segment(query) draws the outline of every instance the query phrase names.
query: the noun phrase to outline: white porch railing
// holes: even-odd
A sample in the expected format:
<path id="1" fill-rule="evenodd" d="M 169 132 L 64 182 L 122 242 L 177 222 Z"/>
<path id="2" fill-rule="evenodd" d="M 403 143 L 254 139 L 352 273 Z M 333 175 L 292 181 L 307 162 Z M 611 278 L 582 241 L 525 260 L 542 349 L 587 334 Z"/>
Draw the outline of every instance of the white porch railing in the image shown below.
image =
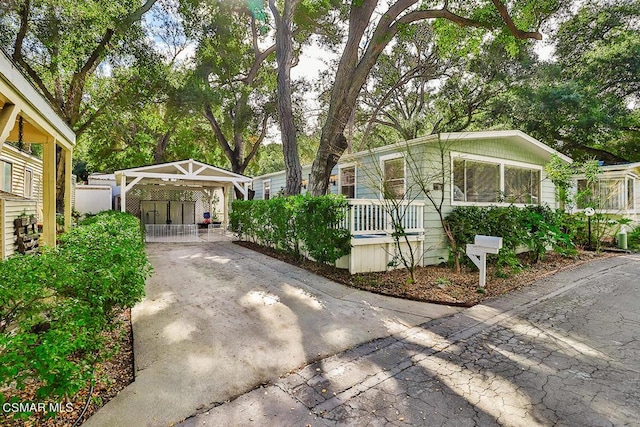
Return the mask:
<path id="1" fill-rule="evenodd" d="M 350 199 L 348 209 L 346 213 L 345 218 L 340 225 L 350 231 L 352 235 L 390 234 L 394 233 L 393 218 L 400 222 L 405 233 L 417 234 L 424 232 L 424 201 L 419 201 L 390 203 L 392 202 L 372 199 Z"/>

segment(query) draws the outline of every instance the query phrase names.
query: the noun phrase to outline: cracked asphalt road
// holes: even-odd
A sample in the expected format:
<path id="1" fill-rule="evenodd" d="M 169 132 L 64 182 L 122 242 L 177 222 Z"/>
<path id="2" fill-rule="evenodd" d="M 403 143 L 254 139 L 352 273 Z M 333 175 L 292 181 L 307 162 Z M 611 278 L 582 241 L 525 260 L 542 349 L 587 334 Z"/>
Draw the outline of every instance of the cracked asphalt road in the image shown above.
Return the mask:
<path id="1" fill-rule="evenodd" d="M 559 273 L 508 296 L 479 305 L 452 316 L 431 321 L 389 337 L 373 341 L 320 361 L 184 421 L 182 426 L 225 425 L 331 426 L 335 425 L 516 426 L 640 426 L 640 256 L 622 256 L 598 261 Z"/>

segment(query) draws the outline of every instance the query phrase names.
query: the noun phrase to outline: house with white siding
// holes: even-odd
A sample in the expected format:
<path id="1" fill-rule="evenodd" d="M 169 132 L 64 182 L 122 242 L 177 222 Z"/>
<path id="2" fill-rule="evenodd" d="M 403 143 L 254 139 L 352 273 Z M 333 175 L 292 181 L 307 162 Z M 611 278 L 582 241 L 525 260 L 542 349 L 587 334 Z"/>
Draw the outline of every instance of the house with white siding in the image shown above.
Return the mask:
<path id="1" fill-rule="evenodd" d="M 30 224 L 29 229 L 33 231 L 36 221 L 42 225 L 42 231 L 37 242 L 55 247 L 57 230 L 56 211 L 56 189 L 58 185 L 65 187 L 64 210 L 65 228 L 71 226 L 72 191 L 72 176 L 71 169 L 72 151 L 75 144 L 75 134 L 48 102 L 29 81 L 5 53 L 0 50 L 0 260 L 14 253 L 17 248 L 17 238 L 14 221 L 18 218 L 28 218 L 35 224 Z M 57 167 L 57 150 L 64 159 L 65 166 L 62 176 L 62 182 L 58 182 Z M 40 144 L 42 157 L 38 158 L 31 154 L 29 148 Z M 28 229 L 22 226 L 21 232 L 25 233 Z"/>
<path id="2" fill-rule="evenodd" d="M 337 262 L 337 266 L 357 272 L 386 270 L 395 250 L 389 216 L 389 199 L 394 198 L 397 205 L 402 206 L 403 228 L 410 242 L 420 252 L 423 265 L 437 264 L 447 260 L 448 247 L 437 211 L 426 193 L 437 203 L 442 202 L 442 212 L 445 217 L 455 206 L 528 205 L 546 205 L 557 209 L 556 188 L 547 176 L 544 167 L 553 154 L 570 164 L 573 160 L 520 131 L 519 130 L 452 133 L 426 136 L 357 153 L 344 155 L 332 171 L 329 188 L 330 194 L 341 194 L 350 199 L 346 222 L 353 237 L 351 255 Z M 285 187 L 285 172 L 278 172 L 255 177 L 252 184 L 256 199 L 267 199 L 279 193 Z M 303 194 L 309 179 L 310 166 L 304 166 L 303 171 Z"/>

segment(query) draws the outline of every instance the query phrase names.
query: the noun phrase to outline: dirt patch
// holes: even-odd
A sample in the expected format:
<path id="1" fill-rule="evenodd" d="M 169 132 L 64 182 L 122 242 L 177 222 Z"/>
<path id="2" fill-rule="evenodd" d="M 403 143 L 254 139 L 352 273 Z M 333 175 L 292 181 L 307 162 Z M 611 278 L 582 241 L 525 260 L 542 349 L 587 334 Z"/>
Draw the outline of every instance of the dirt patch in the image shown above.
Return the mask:
<path id="1" fill-rule="evenodd" d="M 64 410 L 57 413 L 56 418 L 47 418 L 45 412 L 35 412 L 24 419 L 12 419 L 3 411 L 1 425 L 9 427 L 22 426 L 38 426 L 51 427 L 80 425 L 134 380 L 133 359 L 133 341 L 130 308 L 118 314 L 119 325 L 114 331 L 107 333 L 107 352 L 115 352 L 112 358 L 96 366 L 95 375 L 96 382 L 92 391 L 89 385 L 81 390 L 76 396 L 54 400 L 44 400 L 35 396 L 35 392 L 38 387 L 36 383 L 30 384 L 23 390 L 7 388 L 0 390 L 7 397 L 17 397 L 19 402 L 28 403 L 60 404 Z"/>
<path id="2" fill-rule="evenodd" d="M 483 294 L 478 291 L 478 271 L 465 266 L 460 273 L 455 273 L 451 268 L 444 266 L 417 267 L 415 271 L 416 283 L 409 283 L 409 274 L 404 268 L 385 272 L 351 274 L 346 270 L 338 269 L 332 266 L 321 264 L 305 259 L 300 260 L 290 255 L 250 242 L 238 241 L 234 243 L 297 266 L 347 286 L 385 295 L 426 302 L 467 307 L 477 304 L 484 300 L 505 294 L 532 283 L 541 278 L 595 259 L 605 258 L 616 255 L 611 253 L 598 253 L 587 251 L 579 251 L 575 257 L 565 257 L 553 252 L 547 253 L 543 260 L 535 264 L 526 266 L 519 271 L 512 272 L 506 277 L 496 277 L 496 267 L 490 265 L 487 269 L 487 284 Z M 521 262 L 525 265 L 526 256 L 522 255 Z"/>

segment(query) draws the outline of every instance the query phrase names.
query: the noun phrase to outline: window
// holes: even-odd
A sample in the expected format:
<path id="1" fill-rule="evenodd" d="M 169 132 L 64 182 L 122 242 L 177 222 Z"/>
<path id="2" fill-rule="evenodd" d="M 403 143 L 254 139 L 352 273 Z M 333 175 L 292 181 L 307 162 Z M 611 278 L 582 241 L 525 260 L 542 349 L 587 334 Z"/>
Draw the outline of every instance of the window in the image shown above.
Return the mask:
<path id="1" fill-rule="evenodd" d="M 263 199 L 266 200 L 270 200 L 271 184 L 270 180 L 266 180 L 264 181 L 263 182 Z"/>
<path id="2" fill-rule="evenodd" d="M 340 169 L 340 194 L 348 198 L 355 198 L 355 167 L 347 167 Z"/>
<path id="3" fill-rule="evenodd" d="M 635 201 L 634 192 L 635 188 L 634 186 L 635 180 L 631 178 L 627 178 L 627 209 L 635 209 Z"/>
<path id="4" fill-rule="evenodd" d="M 384 198 L 403 198 L 405 191 L 405 178 L 404 157 L 391 158 L 383 161 L 383 171 L 384 175 L 383 186 L 383 194 Z"/>
<path id="5" fill-rule="evenodd" d="M 539 204 L 540 185 L 540 171 L 525 168 L 515 167 L 505 165 L 504 172 L 504 193 L 505 201 L 509 203 L 535 204 Z"/>
<path id="6" fill-rule="evenodd" d="M 0 161 L 0 190 L 7 192 L 12 192 L 12 164 L 4 161 Z"/>
<path id="7" fill-rule="evenodd" d="M 589 184 L 587 180 L 583 179 L 579 179 L 577 183 L 578 193 L 582 196 L 578 198 L 578 208 L 583 209 L 587 207 L 593 207 L 597 209 L 612 210 L 619 210 L 623 209 L 625 205 L 624 200 L 625 195 L 623 179 L 603 179 Z"/>
<path id="8" fill-rule="evenodd" d="M 28 169 L 25 169 L 24 178 L 24 197 L 27 198 L 31 198 L 32 196 L 33 180 L 33 174 L 32 170 Z"/>
<path id="9" fill-rule="evenodd" d="M 454 189 L 453 193 L 454 201 L 479 202 L 498 202 L 498 197 L 500 193 L 500 168 L 498 164 L 462 159 L 454 159 L 453 173 Z"/>
<path id="10" fill-rule="evenodd" d="M 513 204 L 540 204 L 540 196 L 541 168 L 529 167 L 524 164 L 517 164 L 506 161 L 495 160 L 469 156 L 463 157 L 459 155 L 453 159 L 453 179 L 452 196 L 453 202 L 488 203 L 496 203 L 501 202 Z"/>

